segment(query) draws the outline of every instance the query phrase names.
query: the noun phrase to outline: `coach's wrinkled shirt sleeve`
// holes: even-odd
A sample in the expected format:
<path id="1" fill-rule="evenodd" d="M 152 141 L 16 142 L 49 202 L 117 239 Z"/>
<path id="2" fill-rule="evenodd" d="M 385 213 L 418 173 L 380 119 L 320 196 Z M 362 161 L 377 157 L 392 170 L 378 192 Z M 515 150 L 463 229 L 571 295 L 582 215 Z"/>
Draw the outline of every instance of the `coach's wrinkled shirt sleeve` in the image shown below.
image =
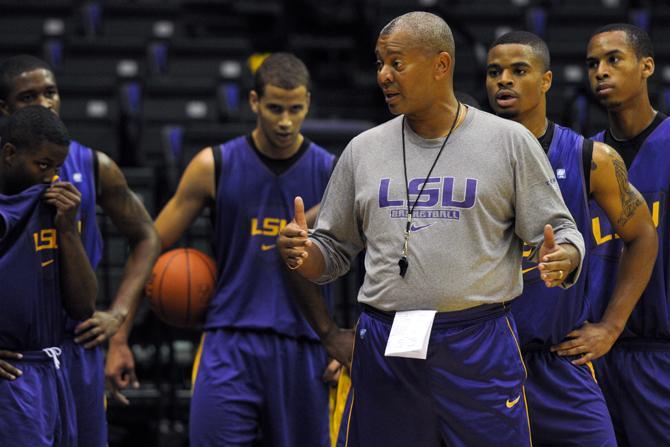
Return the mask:
<path id="1" fill-rule="evenodd" d="M 530 244 L 535 245 L 538 249 L 534 250 L 531 259 L 537 262 L 540 247 L 544 239 L 543 230 L 545 225 L 549 224 L 554 228 L 556 244 L 569 243 L 578 249 L 581 258 L 579 265 L 561 286 L 566 288 L 572 286 L 579 278 L 585 253 L 584 241 L 564 201 L 549 161 L 538 141 L 530 132 L 520 135 L 521 140 L 519 145 L 515 145 L 514 156 L 515 188 L 516 192 L 515 203 L 515 233 L 523 240 Z"/>
<path id="2" fill-rule="evenodd" d="M 350 268 L 350 260 L 364 248 L 365 244 L 359 220 L 359 212 L 356 200 L 356 188 L 354 175 L 353 144 L 351 141 L 338 160 L 324 195 L 314 230 L 310 231 L 310 237 L 321 251 L 325 261 L 325 270 L 322 276 L 315 281 L 320 284 L 330 282 L 347 273 Z"/>

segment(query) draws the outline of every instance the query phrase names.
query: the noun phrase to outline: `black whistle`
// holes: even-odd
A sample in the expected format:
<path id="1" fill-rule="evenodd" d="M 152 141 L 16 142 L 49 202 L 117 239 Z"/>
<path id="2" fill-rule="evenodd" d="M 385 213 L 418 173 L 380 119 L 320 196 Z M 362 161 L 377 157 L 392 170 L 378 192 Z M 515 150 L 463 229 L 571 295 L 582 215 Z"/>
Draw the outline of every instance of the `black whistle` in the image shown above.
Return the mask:
<path id="1" fill-rule="evenodd" d="M 399 271 L 400 276 L 404 278 L 407 271 L 408 265 L 407 257 L 403 256 L 402 257 L 398 262 L 399 267 L 400 269 L 400 273 Z"/>

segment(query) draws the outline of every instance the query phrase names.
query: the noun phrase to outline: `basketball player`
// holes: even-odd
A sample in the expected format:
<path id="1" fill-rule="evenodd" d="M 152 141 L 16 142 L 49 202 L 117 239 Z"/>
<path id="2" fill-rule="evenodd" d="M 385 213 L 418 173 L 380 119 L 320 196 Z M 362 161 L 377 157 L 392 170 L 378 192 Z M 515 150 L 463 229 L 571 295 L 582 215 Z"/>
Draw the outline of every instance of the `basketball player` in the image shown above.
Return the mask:
<path id="1" fill-rule="evenodd" d="M 0 321 L 0 349 L 14 352 L 13 366 L 0 365 L 0 436 L 2 447 L 47 446 L 77 446 L 76 420 L 68 378 L 61 367 L 62 318 L 64 309 L 71 318 L 86 319 L 93 314 L 97 289 L 96 277 L 89 263 L 77 229 L 77 210 L 82 196 L 72 184 L 59 181 L 51 183 L 68 153 L 69 138 L 65 127 L 56 115 L 41 107 L 33 106 L 18 112 L 8 120 L 2 134 L 2 158 L 0 162 L 0 281 L 2 285 Z"/>
<path id="2" fill-rule="evenodd" d="M 377 79 L 391 112 L 399 117 L 355 137 L 340 157 L 324 197 L 315 229 L 309 236 L 298 206 L 295 220 L 283 229 L 278 244 L 286 265 L 314 282 L 326 283 L 347 272 L 350 258 L 365 247 L 366 278 L 357 298 L 364 306 L 356 331 L 352 368 L 352 405 L 346 442 L 348 446 L 484 446 L 529 446 L 531 442 L 523 386 L 526 374 L 516 337 L 514 322 L 506 303 L 521 293 L 521 240 L 536 242 L 543 282 L 548 286 L 568 286 L 577 280 L 585 246 L 563 202 L 550 167 L 539 143 L 523 126 L 459 104 L 453 94 L 454 42 L 449 26 L 439 17 L 425 12 L 412 12 L 394 19 L 382 29 L 377 41 Z"/>
<path id="3" fill-rule="evenodd" d="M 201 151 L 186 168 L 175 194 L 158 216 L 156 224 L 164 249 L 174 244 L 206 205 L 215 205 L 215 251 L 218 273 L 216 290 L 208 308 L 199 362 L 194 366 L 196 374 L 190 416 L 190 441 L 192 446 L 251 446 L 261 433 L 262 446 L 328 446 L 328 389 L 320 379 L 327 362 L 326 354 L 293 300 L 275 244 L 276 236 L 293 214 L 293 196 L 303 191 L 306 204 L 311 208 L 319 203 L 333 166 L 334 157 L 301 135 L 300 128 L 309 108 L 309 74 L 303 63 L 290 53 L 276 53 L 266 59 L 255 74 L 254 88 L 249 95 L 250 106 L 257 117 L 256 128 L 249 134 Z"/>
<path id="4" fill-rule="evenodd" d="M 651 40 L 643 30 L 630 24 L 612 24 L 596 30 L 588 43 L 586 59 L 591 90 L 608 112 L 609 128 L 596 135 L 595 140 L 604 142 L 616 149 L 628 169 L 630 182 L 639 190 L 649 207 L 658 232 L 659 252 L 648 284 L 620 336 L 608 354 L 595 364 L 613 421 L 618 443 L 622 446 L 653 446 L 667 445 L 670 434 L 670 273 L 668 215 L 670 180 L 670 122 L 665 115 L 654 110 L 650 103 L 647 82 L 654 72 L 654 58 Z M 625 268 L 622 250 L 625 245 L 624 236 L 617 227 L 611 224 L 602 208 L 593 203 L 592 211 L 594 219 L 593 232 L 595 246 L 591 260 L 590 282 L 596 285 L 592 299 L 595 322 L 612 314 L 613 296 L 618 289 L 611 290 L 618 272 Z M 558 346 L 559 355 L 578 355 L 590 351 L 600 337 L 593 325 L 585 325 L 573 339 Z"/>
<path id="5" fill-rule="evenodd" d="M 639 192 L 629 184 L 621 157 L 611 148 L 600 142 L 595 143 L 546 119 L 546 93 L 551 87 L 550 57 L 546 43 L 536 35 L 523 31 L 513 31 L 493 41 L 488 53 L 486 87 L 490 105 L 497 115 L 521 123 L 537 137 L 548 156 L 566 204 L 585 239 L 590 239 L 591 223 L 588 201 L 591 196 L 599 204 L 625 244 L 610 312 L 595 324 L 605 342 L 580 356 L 560 357 L 549 349 L 569 337 L 589 318 L 587 267 L 578 281 L 571 289 L 545 289 L 537 271 L 529 262 L 523 265 L 524 291 L 512 304 L 528 374 L 526 389 L 534 445 L 616 446 L 616 442 L 611 421 L 602 392 L 596 382 L 590 361 L 603 355 L 616 340 L 649 279 L 657 251 L 657 239 L 651 216 Z"/>
<path id="6" fill-rule="evenodd" d="M 70 320 L 66 322 L 66 336 L 63 346 L 74 394 L 79 424 L 79 444 L 94 447 L 105 447 L 107 443 L 107 429 L 104 403 L 105 381 L 104 353 L 100 345 L 110 339 L 107 371 L 116 398 L 127 403 L 118 389 L 129 382 L 138 387 L 132 355 L 127 344 L 127 332 L 111 338 L 128 315 L 134 315 L 145 283 L 160 249 L 158 237 L 150 217 L 139 199 L 129 188 L 119 167 L 104 153 L 88 148 L 72 140 L 68 156 L 61 170 L 61 177 L 73 183 L 82 194 L 82 202 L 79 212 L 83 242 L 92 267 L 96 268 L 102 255 L 102 239 L 96 222 L 96 205 L 100 205 L 120 232 L 130 242 L 131 250 L 117 294 L 108 311 L 96 311 L 92 318 L 82 321 Z M 42 105 L 58 115 L 60 108 L 60 97 L 54 73 L 47 63 L 31 56 L 23 55 L 7 59 L 0 64 L 0 112 L 7 116 L 28 105 Z M 125 323 L 129 327 L 133 323 L 130 317 Z"/>

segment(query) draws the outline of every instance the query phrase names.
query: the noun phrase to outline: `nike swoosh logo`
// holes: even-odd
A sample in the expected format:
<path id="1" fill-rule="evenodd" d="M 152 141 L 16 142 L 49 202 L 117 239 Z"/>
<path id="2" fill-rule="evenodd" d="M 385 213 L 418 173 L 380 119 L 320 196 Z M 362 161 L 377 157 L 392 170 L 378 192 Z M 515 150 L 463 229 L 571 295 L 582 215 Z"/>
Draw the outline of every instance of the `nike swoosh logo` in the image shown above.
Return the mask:
<path id="1" fill-rule="evenodd" d="M 428 227 L 434 224 L 432 223 L 428 224 L 419 226 L 412 225 L 410 229 L 411 229 L 412 232 L 415 232 Z"/>
<path id="2" fill-rule="evenodd" d="M 261 250 L 264 251 L 273 250 L 271 249 L 275 248 L 276 244 L 266 245 L 268 244 L 262 244 L 261 246 Z"/>
<path id="3" fill-rule="evenodd" d="M 517 405 L 520 400 L 521 395 L 518 396 L 513 400 L 510 401 L 509 398 L 506 402 L 506 407 L 509 409 L 513 408 L 516 404 Z"/>
<path id="4" fill-rule="evenodd" d="M 538 266 L 535 266 L 530 268 L 524 269 L 522 270 L 522 274 L 524 274 L 528 272 L 538 268 Z"/>
<path id="5" fill-rule="evenodd" d="M 54 259 L 52 259 L 41 263 L 41 266 L 44 267 L 45 267 L 53 263 L 54 261 Z"/>

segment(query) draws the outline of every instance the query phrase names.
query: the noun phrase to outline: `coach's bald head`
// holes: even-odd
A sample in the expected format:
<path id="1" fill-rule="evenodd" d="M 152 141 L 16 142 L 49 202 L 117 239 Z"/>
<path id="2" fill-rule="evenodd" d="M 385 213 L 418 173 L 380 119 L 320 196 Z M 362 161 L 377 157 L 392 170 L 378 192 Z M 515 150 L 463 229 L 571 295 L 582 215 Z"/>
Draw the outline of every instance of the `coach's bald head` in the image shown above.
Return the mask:
<path id="1" fill-rule="evenodd" d="M 390 35 L 397 32 L 402 32 L 409 36 L 414 42 L 416 46 L 431 54 L 442 52 L 447 52 L 454 61 L 455 57 L 455 45 L 452 32 L 447 23 L 440 17 L 431 13 L 419 11 L 415 11 L 397 17 L 387 24 L 380 32 L 380 37 Z"/>

